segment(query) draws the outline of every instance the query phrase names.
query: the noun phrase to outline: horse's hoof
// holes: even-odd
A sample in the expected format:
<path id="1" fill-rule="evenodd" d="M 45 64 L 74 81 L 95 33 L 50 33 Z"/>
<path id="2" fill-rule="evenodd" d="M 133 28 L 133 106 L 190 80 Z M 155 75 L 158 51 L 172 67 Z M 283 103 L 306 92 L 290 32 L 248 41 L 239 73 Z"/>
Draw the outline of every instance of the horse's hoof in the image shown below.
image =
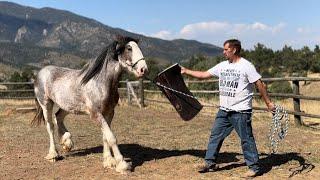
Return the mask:
<path id="1" fill-rule="evenodd" d="M 56 162 L 57 161 L 59 156 L 58 155 L 54 156 L 53 156 L 50 154 L 49 154 L 44 158 L 50 162 Z"/>
<path id="2" fill-rule="evenodd" d="M 123 175 L 128 175 L 133 171 L 129 170 L 125 170 L 118 172 Z"/>
<path id="3" fill-rule="evenodd" d="M 72 144 L 67 145 L 63 145 L 62 147 L 64 152 L 70 152 L 73 147 L 73 144 L 71 140 L 71 142 Z"/>
<path id="4" fill-rule="evenodd" d="M 119 162 L 116 167 L 116 171 L 122 174 L 129 174 L 127 173 L 131 172 L 131 163 L 127 163 L 127 162 L 123 160 Z"/>
<path id="5" fill-rule="evenodd" d="M 74 145 L 72 140 L 71 139 L 71 134 L 68 132 L 67 132 L 62 136 L 61 140 L 61 144 L 64 152 L 68 152 L 72 150 L 70 149 L 72 149 Z"/>
<path id="6" fill-rule="evenodd" d="M 104 160 L 103 165 L 104 168 L 107 168 L 112 169 L 116 167 L 116 160 L 113 158 L 109 158 L 106 160 Z"/>

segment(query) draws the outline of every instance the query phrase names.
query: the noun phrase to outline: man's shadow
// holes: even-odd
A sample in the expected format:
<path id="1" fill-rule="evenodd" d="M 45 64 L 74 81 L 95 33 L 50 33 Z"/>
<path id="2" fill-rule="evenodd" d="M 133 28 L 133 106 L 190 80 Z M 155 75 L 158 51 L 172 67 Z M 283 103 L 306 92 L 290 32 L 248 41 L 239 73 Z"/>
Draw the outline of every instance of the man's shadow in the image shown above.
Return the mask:
<path id="1" fill-rule="evenodd" d="M 138 144 L 120 144 L 119 148 L 122 153 L 124 157 L 129 157 L 132 164 L 133 172 L 135 167 L 140 166 L 145 162 L 161 159 L 186 155 L 190 155 L 195 157 L 204 158 L 206 150 L 189 149 L 185 150 L 175 150 L 157 149 L 149 147 L 142 146 Z M 298 153 L 291 152 L 289 153 L 277 154 L 273 154 L 269 155 L 264 153 L 260 154 L 260 162 L 262 170 L 262 174 L 267 173 L 274 167 L 282 165 L 287 163 L 291 161 L 298 161 L 300 166 L 288 170 L 292 172 L 289 178 L 304 171 L 307 172 L 311 171 L 315 167 L 313 164 L 309 163 Z M 236 157 L 243 154 L 231 152 L 223 152 L 219 153 L 219 157 L 217 161 L 218 164 L 226 164 L 228 165 L 219 168 L 218 170 L 228 170 L 247 165 L 242 161 Z M 103 153 L 103 146 L 97 146 L 95 147 L 75 150 L 69 153 L 65 156 L 85 156 L 89 154 L 96 153 Z"/>
<path id="2" fill-rule="evenodd" d="M 291 168 L 288 170 L 292 173 L 288 176 L 290 177 L 294 177 L 292 176 L 299 174 L 303 172 L 306 173 L 311 171 L 315 166 L 307 161 L 307 160 L 298 153 L 292 152 L 288 152 L 290 153 L 276 154 L 270 154 L 272 155 L 265 154 L 261 154 L 260 157 L 262 156 L 266 156 L 262 158 L 260 158 L 260 160 L 262 167 L 262 173 L 266 173 L 270 171 L 272 168 L 273 167 L 282 165 L 287 163 L 291 161 L 298 161 L 299 165 L 298 166 L 294 168 Z"/>
<path id="3" fill-rule="evenodd" d="M 307 161 L 299 153 L 289 152 L 291 153 L 275 154 L 267 154 L 263 153 L 259 155 L 260 159 L 261 170 L 260 175 L 267 173 L 272 170 L 273 167 L 276 167 L 287 163 L 291 161 L 298 161 L 299 165 L 297 167 L 288 169 L 291 173 L 288 177 L 292 177 L 303 172 L 305 173 L 309 172 L 314 169 L 315 166 Z M 219 170 L 227 170 L 235 168 L 242 166 L 246 166 L 245 162 L 239 163 L 233 162 L 228 165 L 218 169 Z"/>

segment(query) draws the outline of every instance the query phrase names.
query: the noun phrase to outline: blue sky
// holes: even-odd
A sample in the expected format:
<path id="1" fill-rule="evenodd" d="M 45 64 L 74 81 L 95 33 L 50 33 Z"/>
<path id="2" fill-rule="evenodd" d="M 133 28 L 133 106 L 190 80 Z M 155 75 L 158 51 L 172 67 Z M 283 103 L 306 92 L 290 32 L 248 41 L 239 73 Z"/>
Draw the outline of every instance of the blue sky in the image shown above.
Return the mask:
<path id="1" fill-rule="evenodd" d="M 313 49 L 316 44 L 320 44 L 320 0 L 231 0 L 227 1 L 207 0 L 130 0 L 14 0 L 9 2 L 15 2 L 19 4 L 39 8 L 46 7 L 67 10 L 80 15 L 94 19 L 106 25 L 149 36 L 170 40 L 179 38 L 196 40 L 202 42 L 210 43 L 221 47 L 225 40 L 231 38 L 236 38 L 241 39 L 244 49 L 253 49 L 255 44 L 259 42 L 275 50 L 281 49 L 285 44 L 297 49 L 307 46 Z"/>

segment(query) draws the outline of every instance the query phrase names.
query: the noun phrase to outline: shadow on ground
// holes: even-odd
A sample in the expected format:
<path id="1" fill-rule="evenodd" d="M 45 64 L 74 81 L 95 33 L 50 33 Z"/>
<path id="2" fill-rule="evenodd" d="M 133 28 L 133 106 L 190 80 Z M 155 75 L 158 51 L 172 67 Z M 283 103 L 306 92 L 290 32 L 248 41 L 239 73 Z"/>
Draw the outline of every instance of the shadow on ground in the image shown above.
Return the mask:
<path id="1" fill-rule="evenodd" d="M 205 155 L 205 150 L 189 149 L 191 150 L 175 150 L 157 149 L 149 147 L 142 146 L 137 144 L 121 144 L 120 143 L 119 148 L 124 157 L 128 157 L 132 163 L 133 170 L 135 168 L 133 167 L 141 166 L 144 162 L 161 159 L 180 156 L 188 155 L 196 157 L 203 158 Z M 103 151 L 103 146 L 97 146 L 95 147 L 75 150 L 69 153 L 65 156 L 85 156 L 89 154 L 96 153 L 102 153 Z M 240 160 L 235 157 L 240 153 L 220 153 L 219 156 L 218 163 L 225 163 L 236 162 Z"/>
<path id="2" fill-rule="evenodd" d="M 149 147 L 142 146 L 137 144 L 120 144 L 119 147 L 121 152 L 123 153 L 124 157 L 129 157 L 132 163 L 133 171 L 135 167 L 140 166 L 145 162 L 153 160 L 161 159 L 180 156 L 189 155 L 201 158 L 205 157 L 205 150 L 190 149 L 188 150 L 175 150 L 157 149 Z M 260 154 L 260 162 L 262 166 L 262 173 L 268 173 L 273 168 L 287 163 L 291 161 L 298 161 L 299 165 L 295 168 L 288 169 L 291 173 L 290 177 L 303 172 L 308 172 L 312 170 L 315 166 L 313 164 L 309 163 L 298 153 L 290 152 L 291 153 L 275 154 L 270 155 L 266 154 Z M 218 164 L 226 163 L 227 165 L 219 168 L 218 170 L 228 170 L 246 165 L 243 161 L 239 162 L 241 161 L 236 157 L 243 154 L 228 152 L 224 152 L 219 154 Z M 85 156 L 94 153 L 103 153 L 103 146 L 97 146 L 95 147 L 75 150 L 71 152 L 65 156 Z"/>
<path id="3" fill-rule="evenodd" d="M 289 177 L 293 177 L 295 175 L 299 174 L 303 172 L 310 172 L 313 168 L 314 170 L 315 166 L 307 161 L 307 160 L 298 153 L 292 152 L 288 153 L 278 154 L 270 154 L 272 155 L 265 154 L 261 154 L 260 157 L 262 156 L 266 156 L 262 158 L 260 158 L 260 161 L 262 165 L 262 169 L 263 173 L 267 173 L 267 172 L 271 171 L 272 167 L 276 167 L 287 163 L 291 161 L 298 161 L 299 165 L 298 166 L 294 168 L 290 168 L 289 170 L 291 173 Z"/>

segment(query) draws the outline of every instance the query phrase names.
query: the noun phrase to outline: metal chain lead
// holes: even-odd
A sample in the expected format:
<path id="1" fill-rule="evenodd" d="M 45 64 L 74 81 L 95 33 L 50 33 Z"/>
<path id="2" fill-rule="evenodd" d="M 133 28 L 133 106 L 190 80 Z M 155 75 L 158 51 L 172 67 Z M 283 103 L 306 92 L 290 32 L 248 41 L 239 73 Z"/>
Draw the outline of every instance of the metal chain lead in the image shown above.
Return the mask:
<path id="1" fill-rule="evenodd" d="M 181 94 L 188 97 L 198 100 L 199 100 L 198 98 L 192 95 L 187 94 L 177 90 L 171 88 L 161 84 L 158 82 L 153 82 L 157 85 L 163 88 L 179 94 Z M 227 111 L 235 111 L 239 113 L 248 114 L 252 114 L 252 112 L 250 112 L 238 111 L 226 108 L 223 108 Z M 215 106 L 216 108 L 220 108 L 220 106 L 216 105 Z M 261 110 L 261 112 L 266 112 L 265 110 Z"/>
<path id="2" fill-rule="evenodd" d="M 287 134 L 288 130 L 289 122 L 289 117 L 287 112 L 283 107 L 279 105 L 275 105 L 275 111 L 272 118 L 272 121 L 270 125 L 269 137 L 270 143 L 271 153 L 276 153 L 278 149 L 279 142 L 284 139 Z"/>
<path id="3" fill-rule="evenodd" d="M 158 82 L 156 82 L 156 86 L 157 85 L 165 89 L 167 89 L 176 93 L 181 94 L 188 97 L 195 99 L 199 100 L 195 97 L 195 96 L 184 93 L 180 91 L 178 91 L 176 90 L 163 85 Z"/>

